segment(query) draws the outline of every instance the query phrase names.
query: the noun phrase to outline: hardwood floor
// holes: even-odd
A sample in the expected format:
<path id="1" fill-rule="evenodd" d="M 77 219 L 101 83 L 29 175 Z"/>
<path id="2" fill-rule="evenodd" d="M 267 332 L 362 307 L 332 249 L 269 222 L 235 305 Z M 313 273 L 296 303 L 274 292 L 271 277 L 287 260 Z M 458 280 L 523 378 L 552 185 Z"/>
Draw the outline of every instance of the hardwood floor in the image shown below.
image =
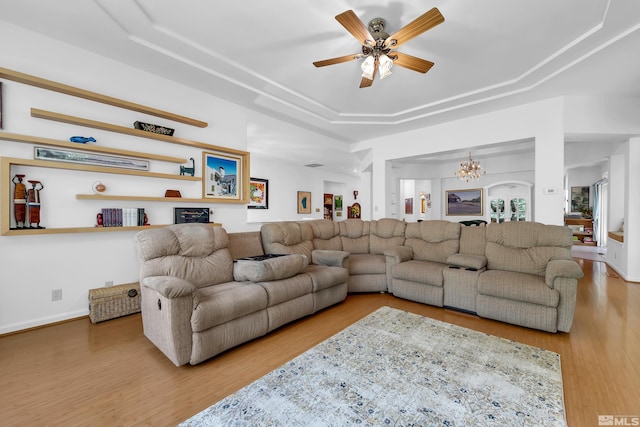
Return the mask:
<path id="1" fill-rule="evenodd" d="M 617 415 L 640 416 L 640 284 L 624 282 L 602 262 L 577 259 L 586 275 L 579 283 L 577 308 L 571 333 L 551 334 L 501 323 L 454 311 L 420 304 L 381 294 L 350 295 L 345 302 L 294 323 L 196 366 L 175 367 L 143 336 L 140 314 L 93 325 L 84 319 L 0 338 L 0 423 L 7 426 L 80 425 L 88 426 L 175 425 L 277 367 L 380 307 L 386 305 L 561 353 L 567 419 L 570 426 L 598 426 L 598 415 Z"/>

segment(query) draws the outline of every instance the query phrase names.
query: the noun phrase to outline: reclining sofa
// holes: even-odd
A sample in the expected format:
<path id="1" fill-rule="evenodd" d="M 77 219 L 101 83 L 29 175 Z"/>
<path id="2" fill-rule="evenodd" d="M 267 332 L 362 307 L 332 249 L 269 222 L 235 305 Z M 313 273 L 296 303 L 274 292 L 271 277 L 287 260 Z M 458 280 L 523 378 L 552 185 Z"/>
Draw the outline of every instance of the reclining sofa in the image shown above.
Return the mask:
<path id="1" fill-rule="evenodd" d="M 327 220 L 266 223 L 259 232 L 227 233 L 223 228 L 200 224 L 183 224 L 141 231 L 134 237 L 140 264 L 141 304 L 144 333 L 175 365 L 197 364 L 230 348 L 265 334 L 283 325 L 345 300 L 347 293 L 370 292 L 388 292 L 398 297 L 427 304 L 471 312 L 483 317 L 550 332 L 569 332 L 575 310 L 577 281 L 583 274 L 578 264 L 571 260 L 572 233 L 567 227 L 528 222 L 512 222 L 482 226 L 464 226 L 458 223 L 438 220 L 413 223 L 388 218 L 368 221 L 349 219 L 338 222 Z M 262 260 L 246 259 L 254 256 L 264 256 Z"/>

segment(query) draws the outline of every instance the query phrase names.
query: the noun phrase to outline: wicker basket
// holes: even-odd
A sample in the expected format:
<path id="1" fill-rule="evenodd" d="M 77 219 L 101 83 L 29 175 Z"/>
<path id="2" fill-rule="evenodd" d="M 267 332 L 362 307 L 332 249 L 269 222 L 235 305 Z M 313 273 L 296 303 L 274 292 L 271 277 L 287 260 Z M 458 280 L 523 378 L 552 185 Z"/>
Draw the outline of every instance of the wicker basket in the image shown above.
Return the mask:
<path id="1" fill-rule="evenodd" d="M 100 322 L 140 312 L 140 288 L 138 283 L 126 284 L 89 290 L 89 316 L 92 323 Z"/>

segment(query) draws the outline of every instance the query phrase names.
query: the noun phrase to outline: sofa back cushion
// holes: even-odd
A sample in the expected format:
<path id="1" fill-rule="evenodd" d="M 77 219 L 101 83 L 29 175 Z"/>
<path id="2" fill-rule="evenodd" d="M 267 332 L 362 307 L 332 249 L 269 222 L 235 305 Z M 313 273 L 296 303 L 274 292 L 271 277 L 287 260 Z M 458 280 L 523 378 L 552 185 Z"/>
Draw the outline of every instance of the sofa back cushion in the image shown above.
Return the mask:
<path id="1" fill-rule="evenodd" d="M 339 228 L 339 232 L 342 245 L 342 250 L 349 252 L 352 254 L 369 254 L 370 236 L 370 222 L 359 219 L 349 219 L 338 222 Z"/>
<path id="2" fill-rule="evenodd" d="M 540 275 L 544 276 L 548 261 L 559 259 L 570 260 L 573 241 L 571 230 L 563 226 L 549 225 L 533 222 L 508 222 L 500 224 L 491 223 L 487 228 L 486 236 L 487 240 L 485 254 L 487 258 L 487 268 Z"/>
<path id="3" fill-rule="evenodd" d="M 485 256 L 486 240 L 486 234 L 487 226 L 462 226 L 460 229 L 460 243 L 459 252 L 462 254 Z"/>
<path id="4" fill-rule="evenodd" d="M 312 230 L 313 236 L 313 245 L 314 249 L 329 250 L 342 250 L 342 243 L 341 241 L 338 223 L 330 220 L 322 219 L 318 220 L 308 221 Z"/>
<path id="5" fill-rule="evenodd" d="M 382 218 L 384 219 L 370 221 L 370 243 L 369 252 L 372 254 L 376 254 L 383 255 L 386 249 L 397 246 L 402 246 L 405 241 L 405 229 L 407 224 L 405 221 L 391 218 Z"/>
<path id="6" fill-rule="evenodd" d="M 313 233 L 310 224 L 306 222 L 280 222 L 276 223 L 262 224 L 261 233 L 264 252 L 267 254 L 301 254 L 306 255 L 310 260 L 313 249 Z"/>
<path id="7" fill-rule="evenodd" d="M 413 259 L 433 262 L 446 263 L 448 257 L 459 252 L 461 226 L 459 223 L 442 220 L 429 220 L 416 223 L 409 223 L 406 229 L 404 246 L 410 246 L 413 250 Z"/>
<path id="8" fill-rule="evenodd" d="M 137 233 L 134 239 L 141 264 L 140 273 L 140 280 L 146 277 L 155 276 L 171 276 L 180 278 L 189 282 L 198 288 L 233 281 L 233 261 L 228 246 L 229 239 L 226 232 L 222 227 L 212 226 L 205 224 L 179 224 L 160 228 L 145 230 Z"/>

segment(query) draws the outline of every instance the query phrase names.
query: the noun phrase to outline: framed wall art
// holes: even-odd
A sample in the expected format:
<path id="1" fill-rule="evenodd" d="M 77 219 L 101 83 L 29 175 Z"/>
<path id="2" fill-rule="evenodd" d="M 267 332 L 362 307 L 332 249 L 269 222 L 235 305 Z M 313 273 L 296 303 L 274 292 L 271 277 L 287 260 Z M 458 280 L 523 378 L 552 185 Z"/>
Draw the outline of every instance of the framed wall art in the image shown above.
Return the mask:
<path id="1" fill-rule="evenodd" d="M 483 216 L 483 189 L 479 189 L 449 190 L 445 190 L 446 210 L 446 216 Z"/>
<path id="2" fill-rule="evenodd" d="M 76 151 L 58 148 L 34 147 L 34 159 L 74 163 L 79 163 L 98 166 L 124 168 L 145 171 L 149 171 L 149 161 L 132 158 L 102 154 L 98 154 L 87 152 Z"/>
<path id="3" fill-rule="evenodd" d="M 405 214 L 413 214 L 413 198 L 406 198 L 405 201 Z"/>
<path id="4" fill-rule="evenodd" d="M 2 129 L 3 128 L 2 123 L 2 82 L 0 82 L 0 129 Z"/>
<path id="5" fill-rule="evenodd" d="M 311 214 L 311 192 L 305 191 L 297 191 L 297 214 Z"/>
<path id="6" fill-rule="evenodd" d="M 254 178 L 250 178 L 249 183 L 249 203 L 247 207 L 249 209 L 268 209 L 268 195 L 269 191 L 267 179 Z"/>
<path id="7" fill-rule="evenodd" d="M 216 202 L 237 203 L 249 203 L 249 153 L 234 151 L 218 150 L 203 152 L 203 165 L 202 169 L 203 173 L 202 181 L 203 185 L 203 198 Z"/>
<path id="8" fill-rule="evenodd" d="M 582 212 L 589 208 L 590 186 L 577 186 L 575 187 L 571 187 L 571 212 Z"/>
<path id="9" fill-rule="evenodd" d="M 343 196 L 341 195 L 335 195 L 334 198 L 334 207 L 336 212 L 339 212 L 343 210 Z"/>

